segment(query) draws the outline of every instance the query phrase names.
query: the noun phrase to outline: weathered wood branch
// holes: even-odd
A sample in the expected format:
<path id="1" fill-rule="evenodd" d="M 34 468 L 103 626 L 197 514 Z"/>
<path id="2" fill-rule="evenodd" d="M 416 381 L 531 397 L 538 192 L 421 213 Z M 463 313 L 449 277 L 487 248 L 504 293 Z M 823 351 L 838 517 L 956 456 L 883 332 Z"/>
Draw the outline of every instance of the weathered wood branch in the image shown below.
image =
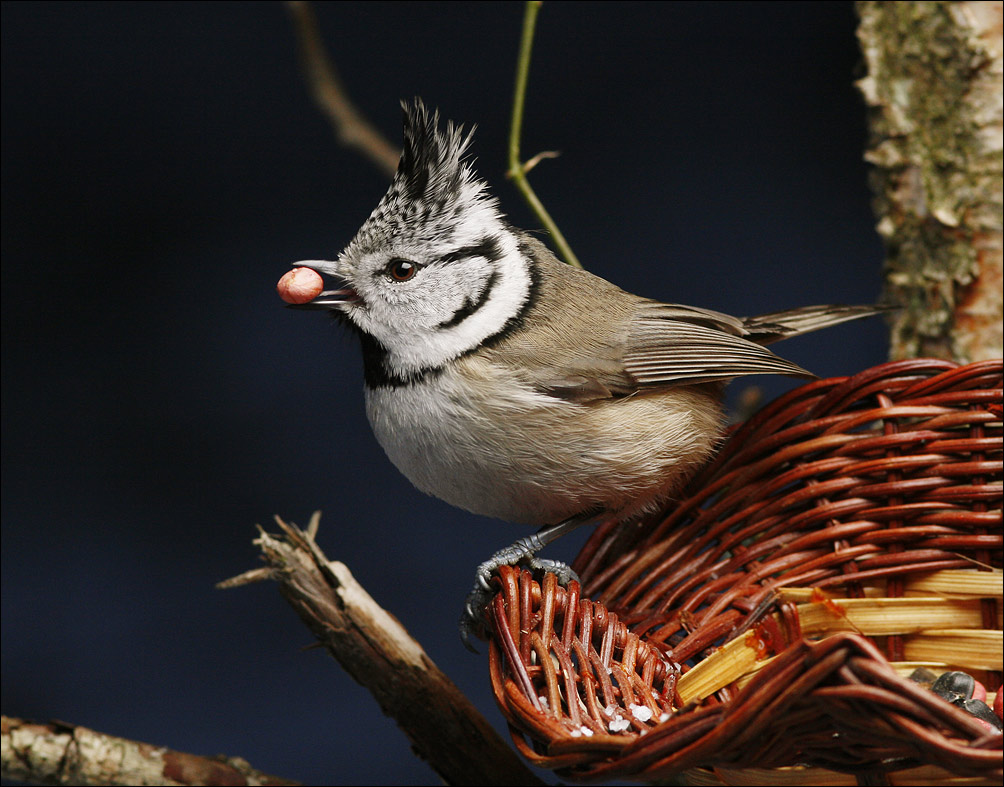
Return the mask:
<path id="1" fill-rule="evenodd" d="M 281 593 L 321 643 L 357 682 L 369 690 L 385 713 L 393 718 L 411 741 L 414 749 L 448 784 L 542 785 L 458 688 L 431 660 L 416 640 L 357 583 L 343 563 L 328 560 L 315 542 L 317 513 L 306 531 L 275 518 L 283 533 L 278 537 L 263 532 L 255 542 L 261 549 L 268 568 L 254 570 L 220 585 L 229 587 L 269 577 L 279 582 Z"/>
<path id="2" fill-rule="evenodd" d="M 300 783 L 259 772 L 239 757 L 211 757 L 196 755 L 101 733 L 88 728 L 59 722 L 37 723 L 2 715 L 0 719 L 0 756 L 3 778 L 35 784 L 100 785 L 295 785 Z"/>

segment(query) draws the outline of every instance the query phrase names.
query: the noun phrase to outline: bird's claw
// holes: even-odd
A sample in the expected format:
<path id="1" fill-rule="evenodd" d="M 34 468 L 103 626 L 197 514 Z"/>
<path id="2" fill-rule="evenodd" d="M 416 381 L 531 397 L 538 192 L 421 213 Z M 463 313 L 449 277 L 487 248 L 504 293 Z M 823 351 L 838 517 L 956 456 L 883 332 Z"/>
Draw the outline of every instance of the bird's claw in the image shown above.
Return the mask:
<path id="1" fill-rule="evenodd" d="M 475 654 L 479 652 L 473 643 L 473 638 L 482 639 L 487 639 L 487 606 L 492 594 L 487 590 L 483 590 L 477 583 L 465 600 L 464 609 L 459 622 L 460 636 L 465 648 Z"/>
<path id="2" fill-rule="evenodd" d="M 480 565 L 476 571 L 476 580 L 473 588 L 466 598 L 459 624 L 461 639 L 466 649 L 476 654 L 478 653 L 472 642 L 472 638 L 486 639 L 488 627 L 487 607 L 494 593 L 491 583 L 491 576 L 500 565 L 525 565 L 540 579 L 546 573 L 554 573 L 560 585 L 565 586 L 572 581 L 579 581 L 579 578 L 569 565 L 560 561 L 538 557 L 532 553 L 522 555 L 511 562 L 498 560 L 499 553 Z"/>
<path id="3" fill-rule="evenodd" d="M 554 573 L 560 586 L 566 586 L 572 581 L 580 582 L 580 580 L 578 576 L 571 566 L 561 561 L 531 556 L 522 561 L 533 571 L 541 575 L 548 573 Z"/>

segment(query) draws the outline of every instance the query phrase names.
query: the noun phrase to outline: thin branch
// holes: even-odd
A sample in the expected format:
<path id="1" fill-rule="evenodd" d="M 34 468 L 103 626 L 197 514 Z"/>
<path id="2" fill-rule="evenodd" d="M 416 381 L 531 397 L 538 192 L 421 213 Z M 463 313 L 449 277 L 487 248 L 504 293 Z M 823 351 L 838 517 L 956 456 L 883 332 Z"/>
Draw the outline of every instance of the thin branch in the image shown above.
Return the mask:
<path id="1" fill-rule="evenodd" d="M 255 542 L 261 549 L 272 579 L 280 583 L 280 592 L 318 639 L 353 678 L 371 692 L 385 714 L 393 718 L 412 742 L 414 750 L 449 784 L 542 785 L 461 692 L 440 670 L 394 616 L 382 609 L 356 581 L 343 563 L 328 560 L 314 540 L 319 514 L 315 514 L 306 531 L 275 517 L 283 533 L 280 538 L 263 532 Z M 243 574 L 237 585 L 261 576 L 250 572 Z M 230 580 L 220 586 L 234 586 Z"/>
<path id="2" fill-rule="evenodd" d="M 527 161 L 522 165 L 522 169 L 525 174 L 530 172 L 534 168 L 543 160 L 556 158 L 560 156 L 560 151 L 541 151 Z"/>
<path id="3" fill-rule="evenodd" d="M 517 64 L 509 145 L 508 171 L 507 176 L 511 178 L 538 218 L 549 232 L 560 254 L 567 263 L 575 267 L 582 268 L 581 264 L 563 235 L 531 187 L 526 177 L 527 171 L 543 157 L 539 155 L 526 164 L 522 163 L 520 157 L 520 142 L 528 74 L 537 14 L 541 5 L 541 0 L 530 0 L 526 3 L 520 49 Z"/>
<path id="4" fill-rule="evenodd" d="M 313 10 L 309 3 L 297 0 L 285 3 L 291 15 L 297 40 L 301 66 L 316 103 L 328 117 L 336 133 L 338 139 L 342 144 L 356 149 L 378 166 L 384 173 L 393 176 L 396 171 L 401 152 L 385 138 L 359 111 L 350 100 L 333 64 L 325 51 Z"/>
<path id="5" fill-rule="evenodd" d="M 255 785 L 295 785 L 300 783 L 258 772 L 244 760 L 236 757 L 209 757 L 180 752 L 147 743 L 112 736 L 83 727 L 58 722 L 36 723 L 3 715 L 0 719 L 0 754 L 3 778 L 32 784 L 155 785 L 238 784 Z"/>

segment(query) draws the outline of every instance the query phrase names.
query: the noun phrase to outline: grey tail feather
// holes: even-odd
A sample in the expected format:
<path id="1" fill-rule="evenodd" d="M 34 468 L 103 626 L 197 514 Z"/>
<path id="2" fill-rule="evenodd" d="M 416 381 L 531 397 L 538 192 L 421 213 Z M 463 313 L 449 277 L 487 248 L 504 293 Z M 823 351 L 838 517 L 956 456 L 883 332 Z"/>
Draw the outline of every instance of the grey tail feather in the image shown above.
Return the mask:
<path id="1" fill-rule="evenodd" d="M 747 338 L 762 345 L 854 320 L 889 311 L 892 307 L 881 305 L 848 306 L 844 305 L 823 305 L 804 307 L 747 318 L 742 323 L 748 333 Z"/>

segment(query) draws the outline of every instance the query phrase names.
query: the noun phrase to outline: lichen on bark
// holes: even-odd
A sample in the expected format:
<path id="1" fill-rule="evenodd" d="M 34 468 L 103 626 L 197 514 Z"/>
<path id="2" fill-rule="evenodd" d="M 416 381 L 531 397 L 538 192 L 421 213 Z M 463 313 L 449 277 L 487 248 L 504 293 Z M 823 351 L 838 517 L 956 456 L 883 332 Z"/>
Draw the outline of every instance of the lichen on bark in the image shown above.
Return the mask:
<path id="1" fill-rule="evenodd" d="M 857 83 L 869 107 L 870 139 L 865 158 L 875 166 L 871 174 L 878 230 L 886 245 L 886 300 L 902 307 L 893 320 L 891 354 L 895 358 L 934 356 L 965 362 L 1002 356 L 1001 238 L 1002 220 L 1002 131 L 1001 2 L 858 2 L 859 37 L 867 74 Z"/>

